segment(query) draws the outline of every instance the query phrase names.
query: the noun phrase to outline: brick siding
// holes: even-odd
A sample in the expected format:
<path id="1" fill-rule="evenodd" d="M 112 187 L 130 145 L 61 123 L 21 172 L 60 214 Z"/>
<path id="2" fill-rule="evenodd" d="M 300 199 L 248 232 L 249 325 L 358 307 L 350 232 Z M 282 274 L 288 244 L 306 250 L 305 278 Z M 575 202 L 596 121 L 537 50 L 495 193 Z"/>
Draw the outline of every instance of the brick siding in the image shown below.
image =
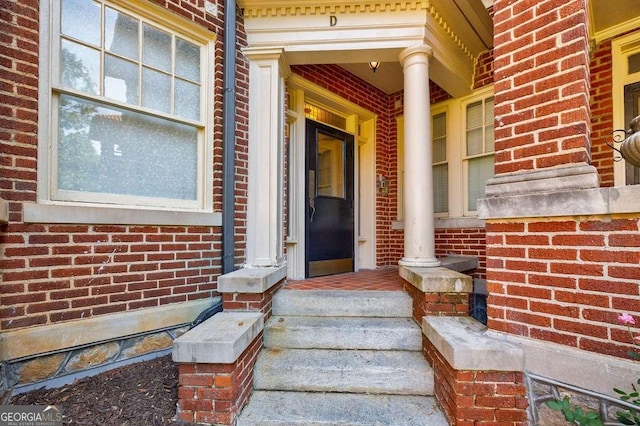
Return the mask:
<path id="1" fill-rule="evenodd" d="M 557 343 L 599 353 L 625 357 L 633 345 L 628 330 L 619 324 L 617 316 L 625 311 L 640 319 L 640 251 L 640 216 L 598 217 L 562 218 L 554 220 L 541 220 L 531 219 L 521 222 L 487 223 L 487 273 L 489 296 L 487 303 L 488 324 L 491 329 Z"/>
<path id="2" fill-rule="evenodd" d="M 25 224 L 22 216 L 24 202 L 36 202 L 37 144 L 39 13 L 37 1 L 3 2 L 3 12 L 0 16 L 3 32 L 0 38 L 0 96 L 3 129 L 0 133 L 0 196 L 9 202 L 10 224 L 0 226 L 0 329 L 12 329 L 76 319 L 209 297 L 216 295 L 216 278 L 220 274 L 221 240 L 220 227 L 160 226 L 136 226 Z M 157 3 L 183 17 L 207 28 L 217 34 L 215 72 L 213 178 L 214 207 L 217 212 L 222 208 L 221 193 L 222 169 L 222 84 L 223 36 L 222 31 L 223 1 L 218 1 L 218 17 L 206 14 L 201 1 L 171 1 Z M 248 70 L 246 63 L 239 55 L 237 67 L 236 170 L 236 263 L 240 264 L 244 255 L 244 236 L 246 231 Z M 239 46 L 247 44 L 240 19 Z"/>
<path id="3" fill-rule="evenodd" d="M 489 49 L 478 56 L 475 68 L 473 90 L 479 89 L 488 85 L 493 84 L 494 76 L 494 53 L 493 49 Z"/>
<path id="4" fill-rule="evenodd" d="M 223 309 L 226 311 L 259 311 L 265 314 L 264 319 L 265 324 L 272 316 L 272 303 L 273 297 L 277 291 L 283 287 L 285 280 L 282 280 L 281 282 L 275 285 L 263 293 L 223 293 Z"/>
<path id="5" fill-rule="evenodd" d="M 496 119 L 495 140 L 496 153 L 495 166 L 496 174 L 547 168 L 569 164 L 586 163 L 590 161 L 590 109 L 588 95 L 589 76 L 588 21 L 586 0 L 557 1 L 551 0 L 542 2 L 497 0 L 494 4 L 494 41 L 495 115 Z"/>
<path id="6" fill-rule="evenodd" d="M 591 116 L 592 164 L 597 168 L 600 179 L 600 185 L 604 187 L 614 186 L 614 178 L 613 150 L 605 142 L 611 142 L 613 127 L 612 59 L 611 40 L 604 42 L 597 46 L 591 60 L 590 67 L 590 76 Z"/>
<path id="7" fill-rule="evenodd" d="M 403 285 L 404 290 L 412 297 L 412 307 L 413 317 L 418 324 L 422 324 L 422 320 L 424 316 L 469 316 L 469 293 L 445 293 L 441 292 L 427 293 L 420 290 L 413 285 L 404 280 Z"/>

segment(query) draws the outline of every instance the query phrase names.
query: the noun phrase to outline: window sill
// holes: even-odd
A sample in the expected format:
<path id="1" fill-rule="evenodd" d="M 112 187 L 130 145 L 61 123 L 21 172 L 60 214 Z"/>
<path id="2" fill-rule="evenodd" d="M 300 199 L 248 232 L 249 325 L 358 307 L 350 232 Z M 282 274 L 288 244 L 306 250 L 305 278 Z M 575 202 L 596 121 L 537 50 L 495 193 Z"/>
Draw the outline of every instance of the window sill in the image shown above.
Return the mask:
<path id="1" fill-rule="evenodd" d="M 221 226 L 222 222 L 221 213 L 215 212 L 196 212 L 125 208 L 98 207 L 71 205 L 59 205 L 24 203 L 24 223 L 66 224 L 98 224 L 121 225 L 157 225 L 180 226 Z"/>

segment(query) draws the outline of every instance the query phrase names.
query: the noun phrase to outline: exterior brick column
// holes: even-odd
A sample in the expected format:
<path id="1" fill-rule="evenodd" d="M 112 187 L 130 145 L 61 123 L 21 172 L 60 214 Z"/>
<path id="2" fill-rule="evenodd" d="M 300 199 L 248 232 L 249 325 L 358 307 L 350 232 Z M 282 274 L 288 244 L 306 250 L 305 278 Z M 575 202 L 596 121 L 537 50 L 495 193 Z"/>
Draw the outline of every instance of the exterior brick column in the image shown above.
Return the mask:
<path id="1" fill-rule="evenodd" d="M 434 392 L 436 400 L 452 425 L 459 426 L 494 425 L 526 425 L 528 401 L 524 375 L 524 353 L 520 347 L 506 342 L 501 337 L 488 334 L 486 327 L 469 317 L 425 317 L 422 322 L 423 334 L 423 353 L 434 370 Z"/>
<path id="2" fill-rule="evenodd" d="M 203 423 L 229 425 L 234 423 L 240 411 L 247 402 L 253 388 L 253 368 L 262 346 L 262 332 L 240 356 L 234 363 L 179 363 L 179 382 L 177 412 L 177 420 L 193 423 Z"/>
<path id="3" fill-rule="evenodd" d="M 473 289 L 472 277 L 441 267 L 411 268 L 400 266 L 399 275 L 404 279 L 403 287 L 413 299 L 413 317 L 421 325 L 424 316 L 467 316 L 469 312 L 469 294 Z"/>
<path id="4" fill-rule="evenodd" d="M 526 425 L 528 401 L 526 395 L 526 389 L 524 381 L 524 373 L 520 372 L 464 370 L 455 370 L 429 340 L 425 338 L 423 342 L 423 350 L 426 358 L 434 370 L 435 381 L 435 397 L 450 423 L 457 426 L 470 425 Z"/>
<path id="5" fill-rule="evenodd" d="M 534 2 L 526 1 L 496 0 L 494 4 L 495 108 L 495 170 L 497 175 L 513 172 L 549 168 L 561 165 L 586 164 L 590 161 L 590 142 L 589 137 L 590 121 L 588 35 L 588 14 L 585 0 Z"/>
<path id="6" fill-rule="evenodd" d="M 469 292 L 463 292 L 457 293 L 453 292 L 439 293 L 441 292 L 426 293 L 417 288 L 406 281 L 403 285 L 404 290 L 413 298 L 413 317 L 420 324 L 423 317 L 429 315 L 465 316 L 469 315 Z"/>
<path id="7" fill-rule="evenodd" d="M 243 268 L 218 277 L 218 289 L 223 297 L 223 311 L 174 341 L 173 359 L 179 364 L 178 417 L 181 421 L 230 425 L 234 424 L 241 410 L 247 402 L 253 388 L 253 368 L 259 353 L 263 346 L 263 325 L 271 317 L 272 299 L 277 290 L 284 284 L 286 273 L 286 264 L 277 267 Z"/>

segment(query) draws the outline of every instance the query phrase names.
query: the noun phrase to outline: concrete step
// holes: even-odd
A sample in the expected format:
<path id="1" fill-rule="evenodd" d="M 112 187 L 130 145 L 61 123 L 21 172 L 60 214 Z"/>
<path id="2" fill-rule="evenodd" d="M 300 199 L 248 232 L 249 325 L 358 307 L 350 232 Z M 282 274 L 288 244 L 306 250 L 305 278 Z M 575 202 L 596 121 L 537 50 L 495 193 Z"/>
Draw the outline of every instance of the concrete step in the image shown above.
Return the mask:
<path id="1" fill-rule="evenodd" d="M 432 397 L 416 396 L 376 395 L 355 394 L 254 391 L 248 404 L 239 417 L 237 426 L 326 426 L 330 425 L 353 426 L 377 425 L 398 426 L 445 426 L 449 425 Z"/>
<path id="2" fill-rule="evenodd" d="M 432 370 L 420 352 L 400 351 L 345 350 L 308 349 L 263 349 L 260 354 L 256 363 L 254 373 L 254 389 L 265 390 L 384 394 L 411 395 L 433 395 L 434 379 Z"/>
<path id="3" fill-rule="evenodd" d="M 366 291 L 318 290 L 281 290 L 276 293 L 273 299 L 273 314 L 280 316 L 286 315 L 291 316 L 364 317 L 412 317 L 412 298 L 403 291 Z"/>
<path id="4" fill-rule="evenodd" d="M 348 317 L 311 317 L 289 316 L 273 316 L 265 327 L 264 338 L 265 347 L 270 348 L 358 349 L 385 350 L 399 350 L 420 351 L 422 347 L 422 331 L 412 318 L 370 318 Z"/>

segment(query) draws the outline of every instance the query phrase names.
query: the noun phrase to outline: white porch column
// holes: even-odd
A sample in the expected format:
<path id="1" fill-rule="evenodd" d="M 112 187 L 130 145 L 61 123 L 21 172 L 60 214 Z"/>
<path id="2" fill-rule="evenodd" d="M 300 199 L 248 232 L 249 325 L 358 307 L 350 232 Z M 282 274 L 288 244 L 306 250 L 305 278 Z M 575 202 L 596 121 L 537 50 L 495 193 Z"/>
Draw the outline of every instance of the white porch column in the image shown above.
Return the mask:
<path id="1" fill-rule="evenodd" d="M 246 260 L 246 267 L 272 267 L 282 265 L 284 258 L 283 241 L 284 131 L 284 119 L 285 79 L 290 71 L 284 60 L 284 50 L 280 48 L 248 48 L 243 51 L 249 62 L 249 129 L 247 221 Z"/>
<path id="2" fill-rule="evenodd" d="M 419 45 L 408 48 L 401 52 L 399 59 L 404 71 L 404 221 L 404 256 L 398 263 L 403 266 L 424 267 L 435 267 L 441 265 L 435 256 L 435 240 L 432 165 L 432 136 L 429 85 L 429 58 L 433 51 L 428 45 Z"/>

